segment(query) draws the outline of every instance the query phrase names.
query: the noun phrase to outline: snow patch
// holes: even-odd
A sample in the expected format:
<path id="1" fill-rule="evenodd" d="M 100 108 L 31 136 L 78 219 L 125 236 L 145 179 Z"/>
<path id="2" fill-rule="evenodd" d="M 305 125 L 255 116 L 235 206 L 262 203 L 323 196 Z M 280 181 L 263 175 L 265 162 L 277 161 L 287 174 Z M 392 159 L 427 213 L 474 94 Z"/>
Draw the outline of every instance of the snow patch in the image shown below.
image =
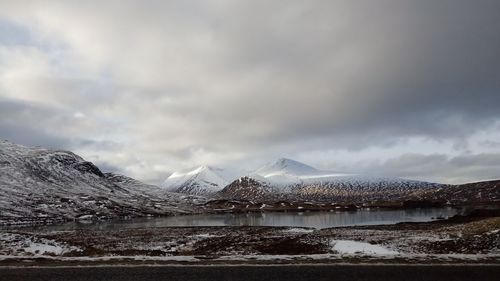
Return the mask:
<path id="1" fill-rule="evenodd" d="M 315 230 L 314 229 L 302 228 L 289 228 L 291 229 L 287 229 L 282 232 L 295 233 L 311 233 Z"/>
<path id="2" fill-rule="evenodd" d="M 496 234 L 500 232 L 500 229 L 496 229 L 491 231 L 490 231 L 485 234 L 489 235 Z"/>
<path id="3" fill-rule="evenodd" d="M 205 234 L 201 234 L 193 235 L 193 237 L 202 238 L 206 238 L 219 237 L 219 236 L 207 233 L 203 233 Z"/>
<path id="4" fill-rule="evenodd" d="M 39 256 L 43 255 L 60 256 L 64 254 L 75 251 L 81 251 L 81 249 L 77 247 L 68 245 L 64 243 L 60 243 L 56 241 L 48 239 L 40 238 L 42 239 L 35 239 L 30 236 L 18 234 L 4 233 L 0 233 L 0 255 L 10 254 L 16 256 L 30 254 L 28 255 Z"/>
<path id="5" fill-rule="evenodd" d="M 42 243 L 38 243 L 30 241 L 29 245 L 23 249 L 25 253 L 38 254 L 44 255 L 47 254 L 60 255 L 64 253 L 65 249 L 62 247 L 58 245 L 51 245 Z"/>
<path id="6" fill-rule="evenodd" d="M 370 243 L 348 240 L 333 240 L 331 243 L 333 250 L 341 254 L 354 255 L 364 254 L 365 255 L 379 256 L 394 255 L 398 255 L 399 253 L 378 245 L 368 244 Z"/>

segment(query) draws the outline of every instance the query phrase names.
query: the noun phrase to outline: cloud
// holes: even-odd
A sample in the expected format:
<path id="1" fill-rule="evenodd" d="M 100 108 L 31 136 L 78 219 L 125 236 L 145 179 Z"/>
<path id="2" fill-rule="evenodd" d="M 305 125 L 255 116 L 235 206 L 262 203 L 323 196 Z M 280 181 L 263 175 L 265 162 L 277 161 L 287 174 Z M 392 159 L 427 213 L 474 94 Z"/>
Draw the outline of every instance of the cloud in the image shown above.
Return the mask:
<path id="1" fill-rule="evenodd" d="M 444 154 L 405 154 L 395 158 L 392 158 L 384 162 L 374 163 L 365 166 L 365 170 L 374 170 L 387 175 L 419 179 L 426 178 L 435 181 L 454 183 L 464 183 L 478 180 L 478 178 L 484 180 L 496 179 L 500 178 L 500 153 L 485 154 L 478 154 L 462 155 L 454 157 L 450 157 Z"/>
<path id="2" fill-rule="evenodd" d="M 282 155 L 310 160 L 313 165 L 357 169 L 351 158 L 364 162 L 391 155 L 395 157 L 421 150 L 425 155 L 434 153 L 431 142 L 450 158 L 467 153 L 482 155 L 483 149 L 477 142 L 487 142 L 499 132 L 500 78 L 500 38 L 498 34 L 500 4 L 495 1 L 423 1 L 273 1 L 43 1 L 21 1 L 0 4 L 0 97 L 28 105 L 41 104 L 51 112 L 43 117 L 38 128 L 31 125 L 35 119 L 25 118 L 15 129 L 38 135 L 56 135 L 71 148 L 87 157 L 119 167 L 131 175 L 156 182 L 173 171 L 201 164 L 251 166 Z M 108 153 L 91 146 L 80 146 L 83 140 L 117 143 L 116 149 Z M 444 170 L 440 178 L 445 181 L 455 176 L 451 170 Z M 74 117 L 55 122 L 51 119 L 61 115 Z M 489 146 L 489 153 L 500 153 L 499 147 Z M 13 135 L 12 128 L 0 131 L 1 135 Z M 482 140 L 473 139 L 483 133 Z M 328 159 L 317 155 L 330 155 Z"/>
<path id="3" fill-rule="evenodd" d="M 48 130 L 47 127 L 49 127 L 47 123 L 42 126 L 36 120 L 54 121 L 55 116 L 59 113 L 52 112 L 50 109 L 41 107 L 36 105 L 31 105 L 15 101 L 2 99 L 0 97 L 0 127 L 1 137 L 24 145 L 35 146 L 42 146 L 52 148 L 68 147 L 69 143 L 69 140 L 59 136 L 52 131 Z"/>

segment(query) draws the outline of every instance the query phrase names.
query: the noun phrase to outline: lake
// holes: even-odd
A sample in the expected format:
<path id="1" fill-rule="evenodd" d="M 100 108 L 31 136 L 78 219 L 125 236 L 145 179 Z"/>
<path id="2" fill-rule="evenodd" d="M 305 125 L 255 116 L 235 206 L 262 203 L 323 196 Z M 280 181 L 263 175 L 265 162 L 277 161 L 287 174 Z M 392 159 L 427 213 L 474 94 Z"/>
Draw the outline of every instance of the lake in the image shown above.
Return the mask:
<path id="1" fill-rule="evenodd" d="M 126 220 L 94 222 L 90 223 L 74 222 L 56 225 L 41 226 L 36 228 L 51 230 L 74 230 L 78 229 L 109 230 L 128 228 L 175 227 L 200 226 L 281 226 L 323 228 L 362 225 L 394 224 L 401 222 L 423 222 L 435 220 L 439 218 L 447 218 L 462 212 L 461 210 L 452 208 L 429 208 L 427 209 L 385 210 L 376 209 L 368 210 L 363 209 L 356 211 L 326 212 L 276 212 L 254 213 L 242 213 L 232 214 L 228 213 L 218 214 L 203 214 L 176 216 L 156 218 L 143 218 Z"/>

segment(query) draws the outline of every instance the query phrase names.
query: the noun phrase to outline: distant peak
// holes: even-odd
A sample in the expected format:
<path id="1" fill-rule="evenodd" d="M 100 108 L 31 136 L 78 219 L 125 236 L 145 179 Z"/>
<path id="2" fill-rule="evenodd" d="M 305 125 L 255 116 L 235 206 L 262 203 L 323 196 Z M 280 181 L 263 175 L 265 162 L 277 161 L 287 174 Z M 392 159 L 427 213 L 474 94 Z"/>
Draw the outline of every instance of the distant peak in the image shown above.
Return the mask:
<path id="1" fill-rule="evenodd" d="M 289 166 L 295 166 L 306 167 L 312 169 L 316 169 L 314 168 L 301 162 L 291 159 L 281 157 L 283 158 L 279 158 L 271 165 L 276 166 L 286 167 Z"/>
<path id="2" fill-rule="evenodd" d="M 170 175 L 170 178 L 182 177 L 188 175 L 194 175 L 206 172 L 219 172 L 223 169 L 221 169 L 206 165 L 203 165 L 199 166 L 197 168 L 191 169 L 185 172 L 177 171 Z"/>
<path id="3" fill-rule="evenodd" d="M 220 171 L 223 169 L 207 165 L 202 165 L 200 166 L 193 171 Z"/>
<path id="4" fill-rule="evenodd" d="M 274 162 L 277 163 L 285 163 L 287 162 L 294 161 L 288 158 L 279 158 Z"/>
<path id="5" fill-rule="evenodd" d="M 201 171 L 206 170 L 210 170 L 212 169 L 208 166 L 206 165 L 202 165 L 193 170 L 191 171 Z"/>
<path id="6" fill-rule="evenodd" d="M 278 173 L 295 174 L 299 175 L 313 173 L 318 172 L 315 168 L 300 162 L 287 158 L 279 158 L 274 162 L 266 165 L 257 170 L 256 173 L 266 176 Z"/>
<path id="7" fill-rule="evenodd" d="M 275 163 L 276 164 L 281 164 L 283 165 L 292 164 L 307 165 L 300 162 L 287 158 L 278 158 Z"/>

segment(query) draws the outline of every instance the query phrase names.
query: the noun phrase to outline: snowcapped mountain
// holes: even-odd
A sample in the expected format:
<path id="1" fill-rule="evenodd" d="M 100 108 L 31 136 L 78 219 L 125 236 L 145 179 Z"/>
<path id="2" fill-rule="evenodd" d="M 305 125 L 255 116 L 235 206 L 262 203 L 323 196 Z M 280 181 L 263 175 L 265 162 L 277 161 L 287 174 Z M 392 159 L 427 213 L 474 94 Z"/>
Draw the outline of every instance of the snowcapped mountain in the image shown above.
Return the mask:
<path id="1" fill-rule="evenodd" d="M 191 194 L 202 195 L 218 192 L 228 184 L 229 184 L 223 169 L 216 168 L 208 166 L 201 166 L 193 170 L 186 172 L 175 172 L 166 179 L 162 185 L 165 190 L 175 192 Z"/>
<path id="2" fill-rule="evenodd" d="M 303 184 L 321 182 L 334 180 L 340 177 L 352 176 L 352 174 L 341 173 L 326 171 L 322 171 L 300 162 L 285 158 L 280 158 L 274 162 L 265 165 L 249 175 L 249 176 L 261 181 L 267 182 L 271 186 L 280 187 L 284 189 Z"/>
<path id="3" fill-rule="evenodd" d="M 162 215 L 187 212 L 193 204 L 183 196 L 165 191 L 155 186 L 148 185 L 127 177 L 110 173 L 103 173 L 92 163 L 69 151 L 53 150 L 38 148 L 31 148 L 0 140 L 0 223 L 11 223 L 49 221 L 58 221 L 78 219 L 101 219 L 133 216 Z"/>
<path id="4" fill-rule="evenodd" d="M 396 178 L 337 172 L 319 170 L 303 163 L 285 158 L 281 158 L 273 162 L 269 163 L 254 171 L 246 173 L 242 178 L 228 176 L 229 171 L 205 166 L 183 173 L 177 172 L 171 175 L 162 185 L 165 190 L 182 193 L 198 195 L 205 195 L 233 199 L 259 200 L 267 197 L 282 199 L 328 201 L 353 201 L 357 202 L 379 200 L 394 200 L 413 194 L 429 190 L 442 185 L 432 183 Z"/>
<path id="5" fill-rule="evenodd" d="M 316 169 L 308 165 L 301 163 L 297 161 L 285 158 L 279 158 L 278 160 L 272 163 L 267 164 L 260 168 L 255 171 L 255 173 L 264 177 L 271 177 L 277 175 L 287 174 L 294 175 L 298 175 L 315 174 L 320 172 Z"/>
<path id="6" fill-rule="evenodd" d="M 431 189 L 442 185 L 432 183 L 396 178 L 389 178 L 385 177 L 322 171 L 302 163 L 289 159 L 281 158 L 260 168 L 246 177 L 240 178 L 234 181 L 218 193 L 220 197 L 253 200 L 264 197 L 265 193 L 271 198 L 282 198 L 284 194 L 288 199 L 327 201 L 333 200 L 338 201 L 363 202 L 377 200 L 394 200 L 398 198 Z"/>

